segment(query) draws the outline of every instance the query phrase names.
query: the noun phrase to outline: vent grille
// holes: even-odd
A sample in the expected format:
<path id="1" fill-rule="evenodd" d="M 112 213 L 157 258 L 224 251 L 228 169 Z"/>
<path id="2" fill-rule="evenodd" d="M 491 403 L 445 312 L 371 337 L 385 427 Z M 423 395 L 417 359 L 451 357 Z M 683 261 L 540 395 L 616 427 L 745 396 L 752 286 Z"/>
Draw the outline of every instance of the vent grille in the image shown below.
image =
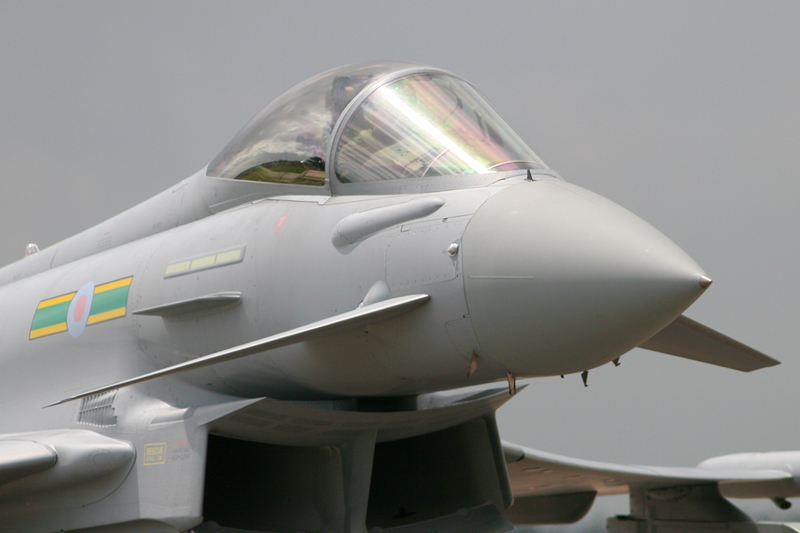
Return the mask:
<path id="1" fill-rule="evenodd" d="M 82 399 L 80 411 L 78 417 L 78 422 L 80 423 L 98 426 L 111 426 L 116 424 L 117 418 L 114 414 L 113 402 L 118 390 L 113 390 L 90 396 Z"/>

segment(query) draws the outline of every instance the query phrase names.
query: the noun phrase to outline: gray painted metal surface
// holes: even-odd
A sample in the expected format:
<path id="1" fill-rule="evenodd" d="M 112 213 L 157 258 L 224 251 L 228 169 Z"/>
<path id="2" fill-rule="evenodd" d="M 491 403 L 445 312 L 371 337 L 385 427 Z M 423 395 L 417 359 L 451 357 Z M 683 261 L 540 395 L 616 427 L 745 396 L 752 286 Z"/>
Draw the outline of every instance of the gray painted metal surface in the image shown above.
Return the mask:
<path id="1" fill-rule="evenodd" d="M 538 159 L 468 84 L 440 70 L 380 63 L 330 71 L 280 98 L 328 113 L 308 132 L 288 107 L 267 107 L 211 165 L 212 172 L 239 169 L 218 178 L 203 170 L 153 198 L 91 229 L 0 269 L 0 297 L 6 302 L 0 327 L 2 410 L 0 414 L 0 530 L 17 532 L 90 531 L 97 533 L 215 531 L 504 531 L 514 523 L 567 522 L 582 515 L 607 484 L 609 477 L 629 476 L 635 499 L 652 486 L 707 484 L 699 497 L 723 508 L 715 483 L 762 483 L 759 496 L 787 497 L 787 474 L 768 471 L 658 470 L 570 462 L 501 444 L 493 414 L 515 391 L 516 378 L 584 372 L 638 346 L 747 371 L 777 362 L 680 315 L 711 282 L 690 258 L 651 226 L 602 197 L 564 182 Z M 589 485 L 554 478 L 546 492 L 527 482 L 526 464 L 591 478 Z M 334 169 L 340 149 L 371 170 L 350 183 Z M 262 123 L 278 116 L 287 123 L 275 138 L 257 136 L 276 124 Z M 654 518 L 644 511 L 634 517 L 636 527 Z"/>

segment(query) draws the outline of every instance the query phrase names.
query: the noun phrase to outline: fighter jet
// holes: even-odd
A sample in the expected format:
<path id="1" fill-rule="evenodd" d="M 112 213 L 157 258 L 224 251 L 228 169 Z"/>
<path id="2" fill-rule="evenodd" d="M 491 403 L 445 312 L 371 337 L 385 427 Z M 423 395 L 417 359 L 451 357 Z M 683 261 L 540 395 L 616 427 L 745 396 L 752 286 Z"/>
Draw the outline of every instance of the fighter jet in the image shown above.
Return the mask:
<path id="1" fill-rule="evenodd" d="M 749 372 L 778 362 L 681 314 L 711 285 L 711 278 L 671 240 L 617 204 L 564 180 L 547 166 L 469 82 L 442 70 L 410 63 L 382 62 L 340 67 L 310 78 L 281 95 L 257 114 L 205 168 L 156 196 L 96 226 L 43 250 L 32 244 L 23 259 L 0 269 L 2 384 L 0 452 L 0 530 L 18 532 L 340 532 L 507 531 L 514 524 L 561 523 L 579 519 L 597 495 L 630 491 L 642 510 L 612 524 L 616 531 L 638 531 L 667 519 L 755 527 L 740 515 L 705 512 L 722 506 L 718 483 L 737 488 L 739 494 L 780 500 L 799 493 L 791 473 L 775 471 L 772 464 L 722 461 L 720 469 L 648 470 L 572 460 L 501 442 L 493 413 L 517 392 L 517 380 L 586 373 L 640 347 Z M 665 514 L 669 494 L 681 494 L 690 511 Z"/>

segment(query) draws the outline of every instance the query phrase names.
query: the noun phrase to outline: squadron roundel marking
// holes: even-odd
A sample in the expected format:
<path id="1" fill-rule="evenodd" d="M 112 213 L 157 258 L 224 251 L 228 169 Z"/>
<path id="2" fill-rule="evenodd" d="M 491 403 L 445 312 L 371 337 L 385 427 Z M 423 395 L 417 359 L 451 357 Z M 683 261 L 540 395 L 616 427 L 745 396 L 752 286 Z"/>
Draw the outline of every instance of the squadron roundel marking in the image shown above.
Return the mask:
<path id="1" fill-rule="evenodd" d="M 97 285 L 92 282 L 85 283 L 80 290 L 45 299 L 39 302 L 33 317 L 29 339 L 34 339 L 68 331 L 75 338 L 81 335 L 86 326 L 125 316 L 127 312 L 127 299 L 133 276 Z M 241 256 L 241 250 L 237 250 Z"/>
<path id="2" fill-rule="evenodd" d="M 76 292 L 71 301 L 67 314 L 67 328 L 71 336 L 75 338 L 81 335 L 84 330 L 88 320 L 94 294 L 95 285 L 91 281 L 86 283 Z"/>
<path id="3" fill-rule="evenodd" d="M 86 308 L 86 302 L 87 298 L 86 295 L 81 295 L 76 301 L 75 305 L 73 307 L 73 319 L 75 322 L 79 322 L 83 316 Z"/>

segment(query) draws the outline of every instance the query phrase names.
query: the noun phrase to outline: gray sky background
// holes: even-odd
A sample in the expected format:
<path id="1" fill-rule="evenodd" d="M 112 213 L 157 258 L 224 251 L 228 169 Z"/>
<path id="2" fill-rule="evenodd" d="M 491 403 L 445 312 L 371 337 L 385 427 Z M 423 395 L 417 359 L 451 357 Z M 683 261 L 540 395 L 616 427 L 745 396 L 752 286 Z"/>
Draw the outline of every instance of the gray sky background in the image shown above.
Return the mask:
<path id="1" fill-rule="evenodd" d="M 709 456 L 742 451 L 800 449 L 800 358 L 796 352 L 800 293 L 798 230 L 800 111 L 800 2 L 445 2 L 425 1 L 385 2 L 340 0 L 336 2 L 4 2 L 0 22 L 0 160 L 2 164 L 0 264 L 19 259 L 28 241 L 46 247 L 152 196 L 203 167 L 255 112 L 287 88 L 318 72 L 346 63 L 383 59 L 413 60 L 453 71 L 474 83 L 553 169 L 570 181 L 609 197 L 650 222 L 685 249 L 715 279 L 712 287 L 686 314 L 784 361 L 779 367 L 746 374 L 638 350 L 622 357 L 622 367 L 592 370 L 586 389 L 578 376 L 537 380 L 498 413 L 503 438 L 539 449 L 589 459 L 640 464 L 691 466 Z"/>

